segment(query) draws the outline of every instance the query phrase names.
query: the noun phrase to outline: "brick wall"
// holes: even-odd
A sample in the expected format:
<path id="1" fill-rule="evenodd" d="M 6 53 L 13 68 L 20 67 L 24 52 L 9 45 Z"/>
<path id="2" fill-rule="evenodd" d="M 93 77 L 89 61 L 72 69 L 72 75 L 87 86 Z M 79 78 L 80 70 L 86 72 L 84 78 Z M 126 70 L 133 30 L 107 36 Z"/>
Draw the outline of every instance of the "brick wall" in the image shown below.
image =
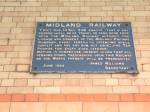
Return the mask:
<path id="1" fill-rule="evenodd" d="M 150 93 L 150 0 L 1 0 L 0 3 L 0 93 L 2 94 L 37 93 L 70 94 L 76 94 L 85 93 L 90 94 L 105 93 L 109 94 L 118 93 Z M 29 72 L 31 64 L 31 56 L 33 44 L 35 25 L 37 21 L 47 21 L 51 22 L 64 21 L 83 21 L 94 22 L 111 21 L 109 22 L 118 21 L 131 21 L 132 25 L 134 41 L 136 53 L 137 62 L 139 74 L 135 76 L 127 74 L 45 74 L 47 75 L 40 74 L 34 75 Z"/>
<path id="2" fill-rule="evenodd" d="M 130 0 L 77 0 L 22 0 L 1 0 L 0 5 L 0 86 L 0 93 L 73 93 L 127 93 L 149 93 L 150 91 L 150 29 L 150 1 L 148 0 Z M 92 21 L 90 22 L 99 21 L 131 21 L 133 30 L 134 40 L 135 45 L 136 53 L 139 75 L 135 76 L 130 75 L 126 74 L 52 74 L 44 75 L 40 74 L 34 75 L 29 73 L 30 68 L 31 64 L 31 57 L 33 42 L 34 37 L 35 25 L 37 21 Z"/>

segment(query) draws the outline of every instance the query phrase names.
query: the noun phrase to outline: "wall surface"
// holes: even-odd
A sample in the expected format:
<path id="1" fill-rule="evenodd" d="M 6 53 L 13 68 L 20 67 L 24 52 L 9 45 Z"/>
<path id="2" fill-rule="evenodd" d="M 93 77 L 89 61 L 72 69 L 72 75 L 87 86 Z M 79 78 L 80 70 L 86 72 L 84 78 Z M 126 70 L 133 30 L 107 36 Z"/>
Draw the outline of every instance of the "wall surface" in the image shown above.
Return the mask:
<path id="1" fill-rule="evenodd" d="M 15 110 L 18 105 L 25 108 L 28 105 L 32 106 L 30 111 L 37 111 L 33 108 L 40 107 L 39 112 L 48 112 L 52 111 L 49 106 L 54 108 L 53 112 L 58 112 L 62 111 L 67 112 L 73 111 L 74 112 L 103 112 L 108 110 L 112 112 L 134 112 L 138 110 L 138 112 L 149 112 L 148 106 L 150 106 L 150 103 L 137 102 L 135 101 L 145 101 L 150 98 L 149 96 L 150 90 L 150 0 L 0 0 L 0 95 L 0 101 L 5 101 L 8 103 L 0 103 L 0 108 L 2 108 L 2 112 L 19 112 L 24 110 Z M 139 73 L 138 75 L 122 74 L 45 74 L 47 75 L 39 74 L 30 74 L 31 58 L 33 43 L 35 29 L 35 25 L 38 21 L 43 22 L 41 21 L 58 22 L 67 22 L 71 21 L 90 22 L 101 22 L 105 21 L 114 22 L 112 21 L 118 22 L 123 21 L 121 22 L 129 21 L 132 23 L 133 35 L 136 53 L 137 62 Z M 69 108 L 76 108 L 73 110 L 69 110 L 68 105 L 68 103 L 64 103 L 66 99 L 61 100 L 64 102 L 50 103 L 28 103 L 22 103 L 25 101 L 26 95 L 30 95 L 31 101 L 35 101 L 37 94 L 45 94 L 45 95 L 50 94 L 56 95 L 54 102 L 55 101 L 60 101 L 63 95 L 71 95 L 75 102 L 69 103 Z M 104 100 L 106 102 L 97 102 L 97 103 L 92 100 L 92 103 L 85 103 L 83 104 L 79 101 L 90 101 L 91 95 L 93 100 L 94 95 L 97 94 L 101 97 L 100 101 Z M 127 100 L 132 102 L 113 103 L 109 101 L 121 101 L 121 95 L 126 94 L 123 98 L 127 98 Z M 93 110 L 100 105 L 104 105 L 104 109 L 100 110 Z M 19 101 L 23 101 L 18 104 L 13 102 L 13 97 Z M 63 108 L 63 110 L 54 110 L 58 107 Z M 103 96 L 112 95 L 109 97 L 103 99 L 102 95 Z M 123 109 L 128 105 L 129 109 Z M 38 102 L 40 97 L 39 95 L 37 96 Z M 140 97 L 140 100 L 135 99 Z M 108 99 L 115 98 L 112 100 Z M 9 103 L 11 100 L 11 104 Z M 137 107 L 139 108 L 132 108 Z"/>

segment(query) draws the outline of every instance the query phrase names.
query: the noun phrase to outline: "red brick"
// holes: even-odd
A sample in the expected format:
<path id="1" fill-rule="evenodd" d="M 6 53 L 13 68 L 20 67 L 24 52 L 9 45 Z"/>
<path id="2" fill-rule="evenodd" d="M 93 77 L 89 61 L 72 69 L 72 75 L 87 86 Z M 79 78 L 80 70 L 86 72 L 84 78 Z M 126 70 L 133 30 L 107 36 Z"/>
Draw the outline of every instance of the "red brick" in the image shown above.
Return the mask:
<path id="1" fill-rule="evenodd" d="M 92 97 L 94 97 L 94 101 L 106 101 L 107 95 L 105 94 L 96 94 Z"/>
<path id="2" fill-rule="evenodd" d="M 39 99 L 39 95 L 37 94 L 26 94 L 25 97 L 25 101 L 29 102 L 38 101 Z"/>
<path id="3" fill-rule="evenodd" d="M 150 101 L 150 94 L 140 93 L 131 93 L 115 94 L 117 93 L 109 94 L 105 93 L 103 94 L 0 94 L 0 102 L 39 102 L 58 102 L 146 102 Z"/>
<path id="4" fill-rule="evenodd" d="M 80 101 L 94 101 L 93 95 L 91 94 L 80 94 Z"/>
<path id="5" fill-rule="evenodd" d="M 147 101 L 148 95 L 149 94 L 140 94 L 136 93 L 138 94 L 134 94 L 134 97 L 135 101 Z"/>
<path id="6" fill-rule="evenodd" d="M 107 94 L 107 101 L 120 101 L 120 97 L 119 94 Z"/>
<path id="7" fill-rule="evenodd" d="M 24 95 L 22 94 L 13 94 L 12 97 L 11 101 L 17 102 L 22 101 L 24 101 Z"/>
<path id="8" fill-rule="evenodd" d="M 49 94 L 40 94 L 39 97 L 39 101 L 42 101 L 47 102 L 52 101 L 52 96 Z"/>
<path id="9" fill-rule="evenodd" d="M 70 102 L 71 101 L 79 101 L 80 95 L 74 94 L 67 94 L 66 96 L 66 100 Z"/>
<path id="10" fill-rule="evenodd" d="M 9 95 L 5 94 L 0 94 L 0 102 L 10 102 L 11 100 L 11 95 L 7 94 Z"/>
<path id="11" fill-rule="evenodd" d="M 147 97 L 146 101 L 150 102 L 150 94 L 148 94 Z"/>
<path id="12" fill-rule="evenodd" d="M 52 101 L 66 101 L 66 98 L 64 94 L 52 94 L 51 97 L 52 97 Z"/>
<path id="13" fill-rule="evenodd" d="M 134 99 L 133 94 L 128 93 L 126 94 L 120 94 L 121 101 L 133 101 Z"/>

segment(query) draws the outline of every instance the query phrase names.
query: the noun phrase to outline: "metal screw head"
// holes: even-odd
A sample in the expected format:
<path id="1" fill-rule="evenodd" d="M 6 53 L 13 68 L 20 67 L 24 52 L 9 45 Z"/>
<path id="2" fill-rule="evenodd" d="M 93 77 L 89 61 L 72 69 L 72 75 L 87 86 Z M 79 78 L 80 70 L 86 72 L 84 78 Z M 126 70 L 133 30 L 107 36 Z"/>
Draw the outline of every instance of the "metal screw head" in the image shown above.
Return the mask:
<path id="1" fill-rule="evenodd" d="M 42 24 L 39 24 L 39 26 L 42 26 Z"/>
<path id="2" fill-rule="evenodd" d="M 134 70 L 134 67 L 129 68 L 132 70 Z"/>
<path id="3" fill-rule="evenodd" d="M 34 70 L 37 70 L 37 67 L 34 67 Z"/>
<path id="4" fill-rule="evenodd" d="M 126 22 L 125 26 L 128 27 L 128 24 Z"/>

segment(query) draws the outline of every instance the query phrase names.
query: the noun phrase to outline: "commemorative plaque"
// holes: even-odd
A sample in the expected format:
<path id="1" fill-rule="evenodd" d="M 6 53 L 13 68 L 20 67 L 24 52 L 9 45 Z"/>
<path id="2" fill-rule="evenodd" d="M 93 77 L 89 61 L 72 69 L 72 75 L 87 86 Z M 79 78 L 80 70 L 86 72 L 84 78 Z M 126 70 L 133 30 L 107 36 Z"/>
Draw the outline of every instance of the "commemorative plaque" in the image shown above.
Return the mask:
<path id="1" fill-rule="evenodd" d="M 137 73 L 137 68 L 135 54 L 132 34 L 131 23 L 129 22 L 38 22 L 36 26 L 36 30 L 34 43 L 31 72 L 36 73 L 55 73 L 53 72 L 60 73 Z"/>

